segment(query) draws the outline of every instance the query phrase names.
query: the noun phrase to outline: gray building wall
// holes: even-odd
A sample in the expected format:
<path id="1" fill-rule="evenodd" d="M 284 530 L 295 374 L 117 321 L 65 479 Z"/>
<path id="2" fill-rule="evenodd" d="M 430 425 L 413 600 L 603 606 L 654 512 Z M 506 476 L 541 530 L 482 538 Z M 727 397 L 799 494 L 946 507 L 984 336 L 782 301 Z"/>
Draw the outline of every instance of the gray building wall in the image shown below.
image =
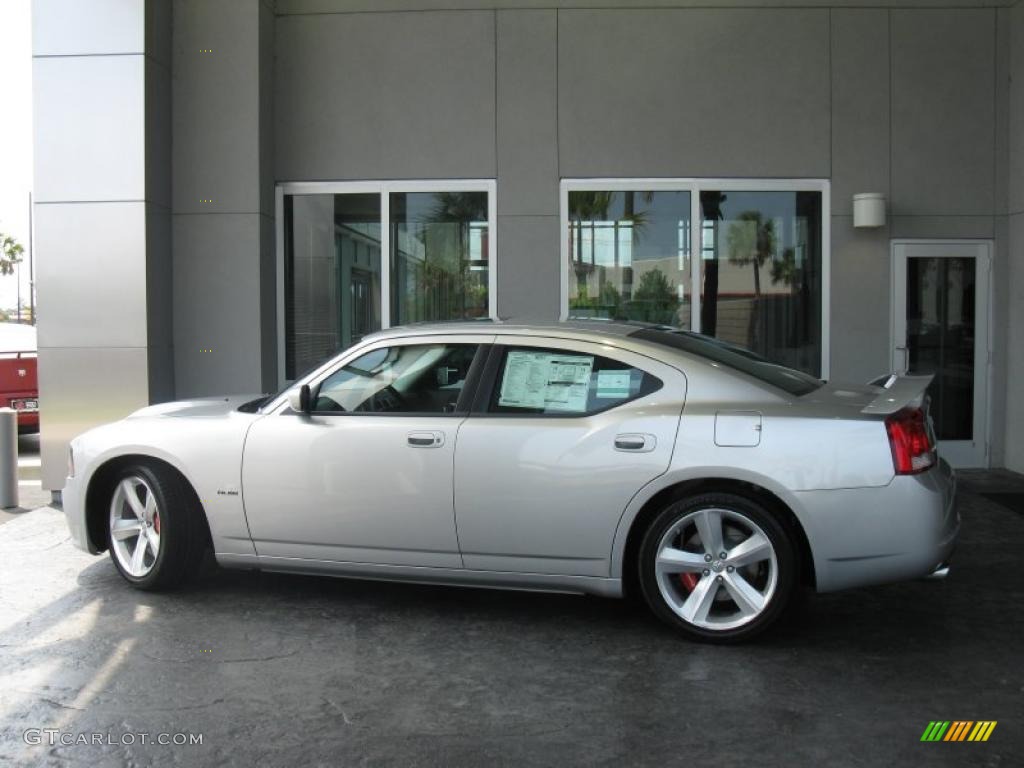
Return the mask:
<path id="1" fill-rule="evenodd" d="M 498 304 L 500 315 L 557 316 L 559 305 L 559 179 L 569 177 L 818 177 L 832 180 L 831 376 L 862 381 L 889 370 L 890 239 L 911 237 L 995 239 L 992 412 L 1006 412 L 1009 247 L 1007 214 L 1008 100 L 1011 10 L 973 2 L 895 3 L 893 8 L 830 7 L 824 3 L 722 3 L 757 7 L 678 7 L 700 3 L 649 2 L 630 10 L 623 2 L 418 3 L 345 0 L 278 0 L 274 175 L 280 181 L 386 178 L 498 177 Z M 889 196 L 889 223 L 879 230 L 853 229 L 851 195 L 866 190 Z M 992 463 L 1003 464 L 1005 420 L 993 418 Z M 353 82 L 345 75 L 355 69 L 367 74 Z"/>
<path id="2" fill-rule="evenodd" d="M 1024 473 L 1024 347 L 1024 3 L 1017 3 L 1012 9 L 1000 13 L 1009 22 L 1009 64 L 1010 80 L 1008 102 L 1008 222 L 1003 236 L 1008 242 L 1007 268 L 1003 273 L 1003 310 L 1007 328 L 1005 374 L 1002 380 L 1005 388 L 1005 411 L 996 412 L 995 420 L 1005 422 L 1005 466 Z"/>
<path id="3" fill-rule="evenodd" d="M 132 264 L 124 279 L 139 282 L 173 268 L 173 380 L 164 368 L 137 365 L 138 391 L 161 397 L 172 379 L 177 397 L 270 388 L 277 382 L 273 184 L 283 181 L 460 178 L 497 178 L 498 308 L 500 315 L 557 316 L 559 305 L 559 178 L 604 176 L 822 178 L 831 179 L 831 376 L 863 381 L 888 369 L 891 237 L 990 238 L 995 240 L 993 462 L 1024 470 L 1023 405 L 1007 395 L 1024 372 L 1024 222 L 1024 86 L 1021 5 L 977 0 L 906 0 L 892 4 L 774 0 L 720 3 L 648 0 L 637 8 L 622 0 L 276 0 L 174 0 L 170 94 L 173 127 L 169 215 L 145 217 L 150 243 L 145 268 Z M 851 196 L 865 190 L 889 195 L 889 224 L 875 231 L 852 228 Z M 82 425 L 58 410 L 44 420 L 44 443 L 55 445 Z M 143 308 L 159 339 L 166 311 L 150 291 Z M 156 245 L 162 221 L 170 232 L 170 263 Z M 53 273 L 40 279 L 40 316 L 46 311 L 46 282 L 66 279 Z M 40 266 L 48 258 L 40 229 Z M 103 413 L 130 410 L 124 402 Z M 113 333 L 103 343 L 122 343 Z"/>
<path id="4" fill-rule="evenodd" d="M 228 392 L 259 392 L 276 388 L 276 316 L 271 151 L 273 95 L 270 78 L 273 61 L 274 18 L 271 5 L 261 0 L 173 0 L 173 66 L 172 243 L 174 271 L 174 385 L 177 398 Z"/>

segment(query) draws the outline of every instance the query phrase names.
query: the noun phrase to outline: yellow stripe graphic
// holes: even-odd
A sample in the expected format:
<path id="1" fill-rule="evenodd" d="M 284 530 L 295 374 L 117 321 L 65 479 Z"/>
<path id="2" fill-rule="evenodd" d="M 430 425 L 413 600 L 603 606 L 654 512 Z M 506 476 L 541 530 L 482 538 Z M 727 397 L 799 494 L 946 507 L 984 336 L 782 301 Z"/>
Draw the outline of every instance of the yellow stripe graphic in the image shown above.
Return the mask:
<path id="1" fill-rule="evenodd" d="M 976 741 L 981 733 L 987 725 L 987 721 L 978 721 L 971 732 L 968 738 L 968 741 Z"/>
<path id="2" fill-rule="evenodd" d="M 988 726 L 984 733 L 979 740 L 982 741 L 987 741 L 994 729 L 998 721 L 991 721 Z"/>

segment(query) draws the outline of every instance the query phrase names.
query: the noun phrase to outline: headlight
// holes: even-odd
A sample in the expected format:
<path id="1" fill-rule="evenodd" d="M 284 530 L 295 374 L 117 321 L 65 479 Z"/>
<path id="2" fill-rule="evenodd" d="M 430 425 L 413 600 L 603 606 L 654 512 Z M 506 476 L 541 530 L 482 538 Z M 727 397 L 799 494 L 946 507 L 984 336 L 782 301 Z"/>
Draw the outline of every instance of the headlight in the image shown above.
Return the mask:
<path id="1" fill-rule="evenodd" d="M 69 445 L 68 452 L 68 477 L 74 477 L 75 472 L 74 455 L 74 451 L 73 446 Z"/>

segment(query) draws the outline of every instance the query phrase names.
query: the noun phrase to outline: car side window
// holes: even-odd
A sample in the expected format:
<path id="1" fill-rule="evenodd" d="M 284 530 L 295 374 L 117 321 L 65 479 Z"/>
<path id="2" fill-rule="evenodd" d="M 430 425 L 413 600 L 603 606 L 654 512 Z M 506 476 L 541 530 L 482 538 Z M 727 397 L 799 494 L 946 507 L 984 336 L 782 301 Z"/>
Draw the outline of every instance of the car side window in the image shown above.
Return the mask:
<path id="1" fill-rule="evenodd" d="M 566 416 L 580 416 L 601 412 L 654 392 L 662 387 L 661 380 L 642 370 L 611 358 L 570 351 L 540 348 L 509 347 L 504 350 L 488 409 L 490 413 Z"/>
<path id="2" fill-rule="evenodd" d="M 363 355 L 334 372 L 321 383 L 313 399 L 311 412 L 325 414 L 358 413 L 454 413 L 478 346 L 469 344 L 422 344 L 378 348 Z"/>

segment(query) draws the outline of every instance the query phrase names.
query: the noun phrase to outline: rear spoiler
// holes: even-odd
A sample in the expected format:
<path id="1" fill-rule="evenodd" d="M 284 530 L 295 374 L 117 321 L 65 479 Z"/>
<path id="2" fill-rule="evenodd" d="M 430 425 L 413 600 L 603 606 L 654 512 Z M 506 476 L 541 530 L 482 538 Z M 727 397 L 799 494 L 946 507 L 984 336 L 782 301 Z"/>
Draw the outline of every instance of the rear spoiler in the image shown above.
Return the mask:
<path id="1" fill-rule="evenodd" d="M 925 393 L 935 374 L 923 375 L 904 375 L 890 374 L 869 382 L 870 386 L 882 387 L 883 391 L 870 403 L 862 409 L 862 413 L 871 414 L 888 415 L 908 406 L 918 407 L 923 405 Z"/>

